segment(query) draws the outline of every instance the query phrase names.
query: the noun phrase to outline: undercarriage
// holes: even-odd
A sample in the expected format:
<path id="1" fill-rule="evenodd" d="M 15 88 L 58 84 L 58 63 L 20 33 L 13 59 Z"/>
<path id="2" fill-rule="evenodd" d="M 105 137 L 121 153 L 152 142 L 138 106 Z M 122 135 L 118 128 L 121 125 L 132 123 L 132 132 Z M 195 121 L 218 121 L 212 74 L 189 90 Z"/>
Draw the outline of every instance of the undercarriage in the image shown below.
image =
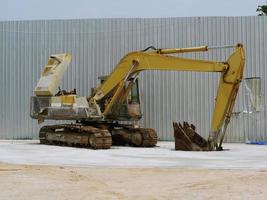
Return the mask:
<path id="1" fill-rule="evenodd" d="M 45 144 L 49 144 L 67 146 L 71 146 L 88 148 L 95 149 L 109 149 L 111 145 L 122 146 L 147 147 L 154 147 L 157 142 L 157 134 L 155 130 L 150 128 L 136 128 L 131 125 L 125 125 L 109 123 L 97 122 L 89 122 L 85 123 L 65 124 L 53 125 L 45 126 L 41 128 L 39 133 L 40 143 Z"/>

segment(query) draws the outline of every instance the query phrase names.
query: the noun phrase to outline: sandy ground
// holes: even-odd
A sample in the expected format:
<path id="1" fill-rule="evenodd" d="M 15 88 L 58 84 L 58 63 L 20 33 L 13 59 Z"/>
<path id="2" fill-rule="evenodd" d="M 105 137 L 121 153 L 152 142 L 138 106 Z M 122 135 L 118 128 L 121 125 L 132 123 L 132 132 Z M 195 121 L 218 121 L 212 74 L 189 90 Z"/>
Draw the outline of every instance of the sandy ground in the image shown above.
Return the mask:
<path id="1" fill-rule="evenodd" d="M 127 199 L 141 200 L 164 199 L 164 200 L 175 199 L 266 199 L 267 175 L 267 171 L 227 170 L 189 169 L 173 168 L 148 168 L 144 169 L 140 168 L 97 168 L 86 167 L 82 168 L 78 167 L 38 166 L 0 164 L 0 186 L 1 190 L 0 195 L 1 200 L 25 200 L 32 199 L 45 200 L 49 199 L 62 200 L 90 199 L 94 200 L 101 199 L 105 200 L 109 199 L 118 199 L 122 200 Z"/>
<path id="2" fill-rule="evenodd" d="M 145 148 L 115 147 L 109 150 L 96 151 L 88 149 L 62 147 L 41 145 L 34 141 L 0 141 L 0 200 L 44 200 L 48 199 L 59 200 L 85 200 L 89 199 L 95 200 L 99 199 L 103 200 L 118 199 L 152 200 L 160 199 L 165 200 L 190 199 L 267 199 L 267 158 L 267 146 L 261 146 L 234 144 L 226 144 L 227 151 L 221 152 L 191 152 L 173 151 L 173 142 L 159 142 L 158 147 L 150 149 Z"/>

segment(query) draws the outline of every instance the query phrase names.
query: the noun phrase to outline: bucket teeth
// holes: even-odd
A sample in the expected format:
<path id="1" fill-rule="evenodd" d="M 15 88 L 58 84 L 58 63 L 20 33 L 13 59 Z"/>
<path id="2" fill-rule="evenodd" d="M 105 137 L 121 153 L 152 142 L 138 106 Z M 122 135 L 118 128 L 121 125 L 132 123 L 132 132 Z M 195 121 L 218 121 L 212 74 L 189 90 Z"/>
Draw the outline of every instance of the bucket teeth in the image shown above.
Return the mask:
<path id="1" fill-rule="evenodd" d="M 192 124 L 187 123 L 189 122 L 183 122 L 183 126 L 181 123 L 173 122 L 174 131 L 175 143 L 175 150 L 192 151 L 207 151 L 211 150 L 210 147 L 209 143 L 202 137 L 198 134 L 196 132 L 196 127 Z"/>

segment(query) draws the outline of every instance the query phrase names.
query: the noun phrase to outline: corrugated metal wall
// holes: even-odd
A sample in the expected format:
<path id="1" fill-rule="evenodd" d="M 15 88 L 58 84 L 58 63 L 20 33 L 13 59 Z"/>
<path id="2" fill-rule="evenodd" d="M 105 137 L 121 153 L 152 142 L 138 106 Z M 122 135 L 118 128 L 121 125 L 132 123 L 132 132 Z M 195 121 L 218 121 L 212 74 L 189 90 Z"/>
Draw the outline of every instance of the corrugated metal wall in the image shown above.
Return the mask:
<path id="1" fill-rule="evenodd" d="M 41 69 L 45 65 L 50 54 L 68 52 L 73 55 L 73 61 L 64 78 L 62 88 L 70 89 L 77 88 L 80 95 L 88 95 L 91 87 L 96 85 L 98 76 L 108 74 L 124 54 L 130 51 L 143 49 L 152 45 L 156 47 L 186 47 L 202 45 L 217 45 L 234 44 L 241 41 L 245 46 L 247 55 L 245 77 L 261 76 L 262 104 L 262 111 L 249 113 L 244 113 L 244 91 L 240 92 L 232 123 L 229 129 L 227 141 L 242 142 L 247 139 L 254 140 L 267 140 L 267 127 L 265 123 L 266 96 L 265 91 L 267 84 L 265 80 L 267 73 L 266 69 L 267 59 L 267 17 L 194 17 L 192 18 L 138 19 L 95 19 L 32 21 L 0 22 L 0 83 L 1 87 L 0 110 L 0 138 L 5 139 L 38 138 L 39 125 L 29 117 L 29 107 L 32 91 L 40 76 Z M 169 140 L 173 139 L 172 121 L 189 121 L 195 124 L 200 132 L 204 137 L 208 137 L 216 89 L 219 75 L 212 73 L 178 72 L 155 72 L 144 72 L 141 76 L 142 80 L 143 104 L 144 119 L 141 123 L 147 127 L 154 127 L 162 140 Z M 221 60 L 225 60 L 231 51 L 229 48 L 221 50 L 214 50 L 208 53 L 187 54 L 188 57 Z"/>

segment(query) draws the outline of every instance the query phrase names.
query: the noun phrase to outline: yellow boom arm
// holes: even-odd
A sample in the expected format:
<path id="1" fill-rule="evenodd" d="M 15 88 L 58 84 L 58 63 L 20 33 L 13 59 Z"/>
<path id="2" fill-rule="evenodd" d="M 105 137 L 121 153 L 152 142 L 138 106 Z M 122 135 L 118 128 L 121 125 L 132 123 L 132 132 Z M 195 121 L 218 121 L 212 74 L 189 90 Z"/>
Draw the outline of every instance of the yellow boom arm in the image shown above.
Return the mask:
<path id="1" fill-rule="evenodd" d="M 244 52 L 242 44 L 237 44 L 234 51 L 226 62 L 220 62 L 201 60 L 182 58 L 165 55 L 166 54 L 191 52 L 202 51 L 208 51 L 208 47 L 206 46 L 191 48 L 167 49 L 159 49 L 147 52 L 142 51 L 136 52 L 132 52 L 123 57 L 113 71 L 106 80 L 97 90 L 93 98 L 94 101 L 99 101 L 112 91 L 114 91 L 110 100 L 103 113 L 104 117 L 108 113 L 117 99 L 120 95 L 126 81 L 131 77 L 143 70 L 157 70 L 180 71 L 212 72 L 220 72 L 221 74 L 212 120 L 211 132 L 209 139 L 211 143 L 216 142 L 217 145 L 217 138 L 223 124 L 225 124 L 224 132 L 230 119 L 236 97 L 243 74 L 245 56 L 244 58 Z"/>

